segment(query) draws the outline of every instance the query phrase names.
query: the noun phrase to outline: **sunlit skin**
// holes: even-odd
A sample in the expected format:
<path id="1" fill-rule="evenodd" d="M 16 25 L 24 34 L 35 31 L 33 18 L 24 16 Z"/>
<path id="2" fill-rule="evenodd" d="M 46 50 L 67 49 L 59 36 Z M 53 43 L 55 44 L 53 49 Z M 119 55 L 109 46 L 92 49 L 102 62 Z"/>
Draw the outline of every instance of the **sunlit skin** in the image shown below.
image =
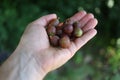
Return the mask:
<path id="1" fill-rule="evenodd" d="M 70 19 L 74 21 L 78 21 L 81 23 L 81 27 L 84 33 L 81 37 L 75 40 L 75 42 L 72 42 L 69 48 L 66 49 L 53 47 L 50 45 L 47 33 L 45 27 L 49 22 L 51 20 L 55 18 L 57 18 L 56 14 L 52 14 L 44 16 L 36 20 L 28 25 L 20 40 L 20 41 L 16 49 L 13 53 L 7 60 L 0 68 L 0 80 L 42 80 L 48 72 L 52 71 L 58 68 L 64 64 L 70 59 L 74 56 L 77 51 L 91 39 L 95 36 L 97 32 L 96 29 L 94 29 L 97 24 L 97 20 L 94 18 L 93 14 L 88 14 L 84 11 L 81 11 L 72 16 Z"/>

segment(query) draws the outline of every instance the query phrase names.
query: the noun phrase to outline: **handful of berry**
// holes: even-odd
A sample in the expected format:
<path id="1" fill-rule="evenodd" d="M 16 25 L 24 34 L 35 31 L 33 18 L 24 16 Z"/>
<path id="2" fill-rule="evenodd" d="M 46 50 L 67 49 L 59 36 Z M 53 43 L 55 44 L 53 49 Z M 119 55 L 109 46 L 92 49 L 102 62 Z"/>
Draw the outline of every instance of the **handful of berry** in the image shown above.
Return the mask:
<path id="1" fill-rule="evenodd" d="M 55 47 L 67 48 L 71 45 L 71 41 L 73 41 L 78 38 L 82 36 L 83 32 L 81 28 L 81 26 L 79 22 L 80 21 L 73 22 L 72 20 L 68 19 L 63 23 L 59 23 L 59 19 L 54 19 L 50 21 L 46 28 L 47 33 L 49 37 L 50 44 Z"/>

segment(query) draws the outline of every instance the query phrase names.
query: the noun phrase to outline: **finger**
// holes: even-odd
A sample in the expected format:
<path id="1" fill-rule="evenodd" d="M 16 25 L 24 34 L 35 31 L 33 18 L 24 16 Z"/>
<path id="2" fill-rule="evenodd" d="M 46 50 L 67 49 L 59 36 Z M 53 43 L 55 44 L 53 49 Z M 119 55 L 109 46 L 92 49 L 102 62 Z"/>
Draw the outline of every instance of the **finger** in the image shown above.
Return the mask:
<path id="1" fill-rule="evenodd" d="M 90 19 L 86 25 L 85 26 L 84 25 L 82 29 L 84 33 L 85 32 L 86 32 L 91 29 L 95 28 L 95 26 L 96 26 L 98 22 L 97 19 L 93 18 L 95 19 Z"/>
<path id="2" fill-rule="evenodd" d="M 38 24 L 42 26 L 46 26 L 48 24 L 50 20 L 57 18 L 57 15 L 55 14 L 51 14 L 41 17 L 32 23 L 37 24 Z"/>
<path id="3" fill-rule="evenodd" d="M 70 18 L 73 22 L 77 21 L 83 18 L 86 14 L 86 12 L 85 11 L 81 11 L 75 14 L 75 15 Z"/>
<path id="4" fill-rule="evenodd" d="M 91 39 L 96 35 L 97 31 L 95 29 L 91 29 L 88 31 L 84 34 L 82 34 L 84 35 L 79 38 L 75 40 L 75 43 L 77 50 L 79 49 Z"/>
<path id="5" fill-rule="evenodd" d="M 85 25 L 90 19 L 94 18 L 94 15 L 90 13 L 86 15 L 79 21 L 80 23 L 79 24 L 81 25 L 81 29 L 84 25 L 85 27 Z"/>

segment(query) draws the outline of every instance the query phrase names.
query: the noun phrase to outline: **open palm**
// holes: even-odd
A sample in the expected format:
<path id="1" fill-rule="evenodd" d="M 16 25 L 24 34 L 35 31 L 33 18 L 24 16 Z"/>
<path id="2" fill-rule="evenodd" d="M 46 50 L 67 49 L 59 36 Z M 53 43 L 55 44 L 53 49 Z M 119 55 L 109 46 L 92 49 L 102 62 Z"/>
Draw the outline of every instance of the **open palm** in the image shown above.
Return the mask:
<path id="1" fill-rule="evenodd" d="M 71 17 L 71 20 L 76 21 L 80 21 L 81 25 L 81 27 L 84 32 L 83 36 L 79 38 L 73 42 L 72 42 L 70 47 L 66 49 L 61 48 L 57 48 L 53 47 L 50 45 L 47 33 L 45 29 L 45 27 L 48 23 L 51 20 L 55 18 L 57 18 L 58 17 L 54 14 L 52 14 L 44 16 L 29 24 L 24 33 L 22 37 L 19 45 L 20 45 L 24 46 L 24 50 L 26 50 L 26 52 L 31 53 L 32 53 L 32 55 L 35 59 L 38 67 L 40 67 L 45 71 L 43 72 L 47 73 L 61 66 L 69 60 L 76 52 L 77 51 L 86 43 L 92 38 L 94 37 L 97 32 L 96 31 L 94 28 L 96 26 L 97 22 L 97 21 L 92 14 L 88 14 L 84 11 L 82 11 L 75 14 L 75 15 Z"/>

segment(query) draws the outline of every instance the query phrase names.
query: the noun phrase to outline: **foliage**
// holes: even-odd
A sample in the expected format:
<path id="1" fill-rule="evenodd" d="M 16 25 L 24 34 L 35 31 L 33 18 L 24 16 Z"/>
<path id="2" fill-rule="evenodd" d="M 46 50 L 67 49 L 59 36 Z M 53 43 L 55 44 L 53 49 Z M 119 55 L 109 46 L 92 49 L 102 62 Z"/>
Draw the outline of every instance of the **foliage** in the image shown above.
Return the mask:
<path id="1" fill-rule="evenodd" d="M 48 74 L 45 80 L 119 80 L 120 76 L 120 35 L 120 19 L 119 12 L 120 14 L 120 9 L 119 4 L 120 6 L 120 0 L 0 0 L 0 48 L 2 51 L 4 50 L 12 52 L 14 50 L 18 43 L 22 34 L 28 23 L 40 17 L 41 16 L 51 13 L 55 13 L 59 16 L 61 21 L 62 21 L 71 16 L 78 11 L 83 10 L 85 10 L 94 14 L 97 19 L 98 19 L 99 23 L 97 27 L 98 32 L 97 36 L 79 51 L 76 54 L 71 60 L 62 67 L 59 69 Z"/>

